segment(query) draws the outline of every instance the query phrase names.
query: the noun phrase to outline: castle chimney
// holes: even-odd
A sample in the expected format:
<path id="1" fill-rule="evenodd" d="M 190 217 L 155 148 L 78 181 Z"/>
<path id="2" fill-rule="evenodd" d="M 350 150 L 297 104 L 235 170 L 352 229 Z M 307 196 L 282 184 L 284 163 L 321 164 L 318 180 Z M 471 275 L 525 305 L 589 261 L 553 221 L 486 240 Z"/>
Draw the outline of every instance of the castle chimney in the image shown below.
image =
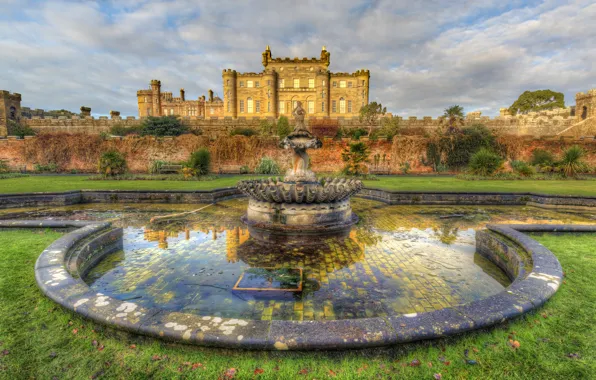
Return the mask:
<path id="1" fill-rule="evenodd" d="M 184 88 L 181 88 L 180 91 L 180 95 L 181 101 L 185 101 L 185 92 Z"/>
<path id="2" fill-rule="evenodd" d="M 84 117 L 91 116 L 91 109 L 92 108 L 83 106 L 80 108 L 81 114 L 81 116 Z"/>
<path id="3" fill-rule="evenodd" d="M 209 96 L 209 102 L 213 102 L 213 92 L 210 88 L 208 92 Z"/>

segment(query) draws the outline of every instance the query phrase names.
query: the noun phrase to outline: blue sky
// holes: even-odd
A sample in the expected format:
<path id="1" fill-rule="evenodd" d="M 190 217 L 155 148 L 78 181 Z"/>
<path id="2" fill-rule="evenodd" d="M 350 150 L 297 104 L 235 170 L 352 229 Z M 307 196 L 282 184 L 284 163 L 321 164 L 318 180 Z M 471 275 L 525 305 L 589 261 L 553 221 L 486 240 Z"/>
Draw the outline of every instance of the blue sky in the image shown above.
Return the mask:
<path id="1" fill-rule="evenodd" d="M 59 1 L 0 0 L 0 89 L 22 93 L 24 107 L 78 110 L 81 105 L 91 106 L 95 115 L 105 115 L 111 110 L 119 110 L 124 115 L 137 115 L 135 91 L 148 87 L 151 79 L 160 79 L 164 90 L 176 93 L 184 86 L 188 98 L 195 99 L 212 89 L 221 95 L 221 70 L 225 68 L 254 72 L 262 70 L 261 53 L 268 43 L 275 57 L 318 57 L 324 44 L 331 53 L 331 71 L 351 71 L 363 68 L 371 70 L 371 100 L 381 101 L 391 112 L 404 116 L 439 116 L 447 106 L 461 104 L 466 112 L 480 110 L 486 115 L 497 115 L 500 107 L 507 107 L 525 90 L 548 89 L 564 92 L 567 105 L 573 105 L 575 93 L 596 87 L 596 5 L 593 0 L 564 1 L 468 1 L 334 0 L 272 1 L 196 0 L 158 1 L 149 0 Z"/>

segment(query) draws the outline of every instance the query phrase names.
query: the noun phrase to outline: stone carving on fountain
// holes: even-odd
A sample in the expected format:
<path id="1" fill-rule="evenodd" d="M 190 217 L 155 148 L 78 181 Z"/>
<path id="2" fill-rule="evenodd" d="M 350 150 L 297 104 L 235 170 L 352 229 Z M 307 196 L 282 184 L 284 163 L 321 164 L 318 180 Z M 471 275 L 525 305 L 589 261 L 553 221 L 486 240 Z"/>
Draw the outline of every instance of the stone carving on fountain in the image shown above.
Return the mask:
<path id="1" fill-rule="evenodd" d="M 292 165 L 283 180 L 276 178 L 240 181 L 236 187 L 250 198 L 247 213 L 242 219 L 249 227 L 253 236 L 260 240 L 271 241 L 280 239 L 273 239 L 272 234 L 295 232 L 310 234 L 318 234 L 327 232 L 344 231 L 359 219 L 352 213 L 349 198 L 362 189 L 362 182 L 354 179 L 336 178 L 325 178 L 317 181 L 316 175 L 309 168 L 309 157 L 306 150 L 322 148 L 322 142 L 307 129 L 304 122 L 305 113 L 300 101 L 292 113 L 295 120 L 295 129 L 279 143 L 282 148 L 293 150 Z M 305 243 L 304 239 L 299 242 Z"/>

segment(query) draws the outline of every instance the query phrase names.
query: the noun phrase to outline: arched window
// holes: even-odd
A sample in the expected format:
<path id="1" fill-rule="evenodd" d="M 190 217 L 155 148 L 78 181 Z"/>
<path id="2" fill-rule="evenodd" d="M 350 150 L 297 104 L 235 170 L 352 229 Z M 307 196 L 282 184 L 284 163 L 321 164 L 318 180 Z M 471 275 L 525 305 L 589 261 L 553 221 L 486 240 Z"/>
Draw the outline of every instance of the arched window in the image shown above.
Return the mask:
<path id="1" fill-rule="evenodd" d="M 174 115 L 174 110 L 172 109 L 170 109 L 170 115 Z"/>
<path id="2" fill-rule="evenodd" d="M 151 116 L 151 108 L 147 108 L 147 114 L 145 115 L 150 116 Z"/>
<path id="3" fill-rule="evenodd" d="M 10 109 L 9 118 L 12 120 L 16 120 L 16 108 L 13 106 L 11 106 Z"/>
<path id="4" fill-rule="evenodd" d="M 582 110 L 581 119 L 584 120 L 587 118 L 588 110 L 587 106 L 583 106 Z"/>
<path id="5" fill-rule="evenodd" d="M 247 113 L 252 113 L 254 112 L 253 105 L 253 100 L 250 96 L 247 100 Z"/>
<path id="6" fill-rule="evenodd" d="M 315 105 L 313 100 L 309 100 L 308 103 L 308 113 L 310 114 L 314 114 L 315 110 Z"/>
<path id="7" fill-rule="evenodd" d="M 346 109 L 345 110 L 346 103 L 345 105 L 345 100 L 344 98 L 340 98 L 339 102 L 340 108 L 340 113 L 345 113 Z"/>

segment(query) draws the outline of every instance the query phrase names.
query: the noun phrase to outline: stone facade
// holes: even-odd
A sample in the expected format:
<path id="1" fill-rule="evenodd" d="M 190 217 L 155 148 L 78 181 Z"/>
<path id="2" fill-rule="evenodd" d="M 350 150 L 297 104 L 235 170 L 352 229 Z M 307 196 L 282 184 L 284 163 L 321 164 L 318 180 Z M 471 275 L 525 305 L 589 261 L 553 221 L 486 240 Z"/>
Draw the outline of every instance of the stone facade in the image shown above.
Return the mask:
<path id="1" fill-rule="evenodd" d="M 12 120 L 16 121 L 20 120 L 21 116 L 21 94 L 15 93 L 11 93 L 7 91 L 2 90 L 0 93 L 0 136 L 6 136 L 8 133 L 8 127 L 7 129 L 8 120 Z"/>
<path id="2" fill-rule="evenodd" d="M 257 73 L 239 73 L 231 69 L 225 69 L 222 74 L 224 94 L 224 116 L 235 118 L 243 116 L 276 118 L 283 115 L 290 116 L 298 101 L 301 101 L 307 113 L 307 117 L 329 117 L 333 118 L 358 116 L 360 108 L 368 103 L 370 71 L 366 70 L 359 70 L 353 73 L 333 73 L 328 70 L 330 63 L 330 53 L 323 47 L 319 58 L 273 58 L 268 45 L 262 55 L 263 72 Z"/>
<path id="3" fill-rule="evenodd" d="M 180 97 L 173 97 L 172 92 L 161 92 L 161 81 L 153 79 L 150 83 L 150 89 L 142 90 L 137 91 L 137 95 L 138 111 L 139 117 L 175 115 L 176 116 L 201 117 L 223 117 L 223 101 L 218 97 L 213 97 L 213 91 L 209 89 L 209 97 L 206 99 L 204 95 L 195 100 L 186 100 L 184 89 L 180 89 Z"/>

